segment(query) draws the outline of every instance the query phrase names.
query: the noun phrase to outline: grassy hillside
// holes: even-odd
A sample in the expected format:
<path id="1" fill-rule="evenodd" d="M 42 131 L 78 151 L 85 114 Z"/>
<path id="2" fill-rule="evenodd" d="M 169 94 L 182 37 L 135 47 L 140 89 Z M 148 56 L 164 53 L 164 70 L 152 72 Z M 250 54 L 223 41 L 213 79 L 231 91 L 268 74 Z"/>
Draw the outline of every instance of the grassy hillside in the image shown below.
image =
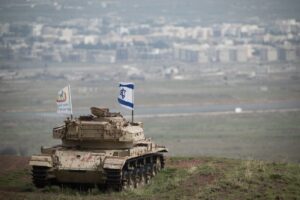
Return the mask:
<path id="1" fill-rule="evenodd" d="M 30 182 L 29 171 L 29 167 L 25 164 L 29 158 L 19 157 L 7 157 L 1 157 L 1 163 L 7 164 L 0 164 L 1 169 L 0 178 L 0 199 L 45 199 L 49 200 L 60 199 L 73 199 L 77 200 L 82 199 L 90 200 L 97 199 L 104 199 L 108 200 L 113 199 L 300 199 L 300 164 L 267 162 L 252 160 L 239 160 L 219 158 L 205 157 L 190 158 L 184 157 L 172 157 L 167 159 L 167 167 L 153 179 L 151 183 L 143 188 L 136 189 L 131 191 L 118 192 L 101 192 L 94 188 L 88 192 L 82 192 L 65 188 L 61 189 L 57 187 L 50 187 L 40 190 L 34 188 Z"/>

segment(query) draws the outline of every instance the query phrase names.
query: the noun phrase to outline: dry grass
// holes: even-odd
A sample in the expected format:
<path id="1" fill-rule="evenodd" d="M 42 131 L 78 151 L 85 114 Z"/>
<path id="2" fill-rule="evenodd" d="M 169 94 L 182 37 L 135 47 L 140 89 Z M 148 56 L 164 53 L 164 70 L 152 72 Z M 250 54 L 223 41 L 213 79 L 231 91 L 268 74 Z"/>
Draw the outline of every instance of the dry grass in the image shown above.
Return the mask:
<path id="1" fill-rule="evenodd" d="M 23 169 L 11 170 L 8 174 L 0 176 L 0 199 L 45 199 L 49 200 L 56 199 L 67 200 L 72 199 L 79 200 L 83 199 L 88 200 L 101 199 L 105 200 L 116 199 L 296 199 L 300 198 L 300 193 L 299 189 L 300 183 L 300 164 L 266 162 L 255 160 L 237 160 L 220 158 L 202 157 L 195 158 L 187 157 L 173 157 L 167 159 L 167 168 L 162 171 L 153 179 L 151 183 L 143 188 L 136 189 L 131 191 L 118 192 L 101 192 L 96 189 L 92 189 L 87 192 L 79 192 L 81 191 L 66 188 L 62 189 L 53 186 L 40 190 L 34 188 L 31 184 L 28 178 L 29 174 Z"/>

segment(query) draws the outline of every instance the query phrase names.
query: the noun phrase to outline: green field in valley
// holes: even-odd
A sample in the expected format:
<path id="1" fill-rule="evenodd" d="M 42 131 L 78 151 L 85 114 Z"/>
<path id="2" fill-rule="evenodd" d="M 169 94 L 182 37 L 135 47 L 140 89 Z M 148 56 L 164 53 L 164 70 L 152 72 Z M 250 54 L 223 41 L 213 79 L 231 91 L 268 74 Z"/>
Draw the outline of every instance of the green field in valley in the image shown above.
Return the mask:
<path id="1" fill-rule="evenodd" d="M 170 150 L 170 155 L 192 156 L 205 155 L 238 158 L 251 158 L 267 160 L 287 161 L 300 162 L 299 154 L 300 150 L 300 112 L 271 112 L 269 113 L 254 113 L 236 114 L 206 115 L 177 117 L 147 118 L 143 120 L 145 123 L 145 130 L 148 135 L 161 143 L 166 145 Z"/>
<path id="2" fill-rule="evenodd" d="M 158 117 L 143 117 L 136 116 L 136 120 L 143 121 L 146 136 L 154 139 L 157 143 L 166 145 L 170 151 L 169 156 L 216 156 L 245 159 L 250 158 L 268 160 L 299 162 L 300 142 L 300 111 L 291 112 L 243 113 L 218 114 L 220 115 L 203 114 L 188 116 Z M 5 154 L 29 155 L 40 152 L 40 146 L 50 146 L 60 142 L 52 139 L 52 128 L 61 124 L 64 118 L 56 114 L 55 96 L 58 90 L 68 82 L 61 80 L 20 80 L 18 81 L 2 81 L 0 87 L 1 91 L 0 102 L 0 151 Z M 183 106 L 196 106 L 236 104 L 241 103 L 284 101 L 289 100 L 296 101 L 300 98 L 299 81 L 288 79 L 274 79 L 255 81 L 248 80 L 240 83 L 230 82 L 226 83 L 201 80 L 186 80 L 182 81 L 170 80 L 146 81 L 137 81 L 135 95 L 136 104 L 140 109 L 163 108 L 172 107 L 176 113 L 176 105 Z M 117 82 L 109 81 L 89 82 L 71 81 L 74 112 L 89 114 L 89 106 L 105 106 L 127 115 L 126 110 L 122 110 L 116 101 L 117 93 Z"/>

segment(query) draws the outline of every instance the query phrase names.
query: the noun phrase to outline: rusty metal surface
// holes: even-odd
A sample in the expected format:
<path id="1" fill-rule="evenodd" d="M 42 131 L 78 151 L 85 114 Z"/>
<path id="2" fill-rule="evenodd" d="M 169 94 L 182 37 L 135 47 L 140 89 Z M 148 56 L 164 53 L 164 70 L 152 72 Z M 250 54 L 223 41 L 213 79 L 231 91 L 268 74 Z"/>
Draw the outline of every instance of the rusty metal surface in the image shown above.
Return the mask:
<path id="1" fill-rule="evenodd" d="M 101 153 L 96 153 L 79 151 L 67 150 L 59 150 L 55 152 L 54 156 L 56 159 L 57 165 L 57 169 L 60 170 L 84 170 L 88 171 L 93 170 L 98 170 L 98 168 L 101 164 L 102 163 L 105 156 L 105 154 Z"/>

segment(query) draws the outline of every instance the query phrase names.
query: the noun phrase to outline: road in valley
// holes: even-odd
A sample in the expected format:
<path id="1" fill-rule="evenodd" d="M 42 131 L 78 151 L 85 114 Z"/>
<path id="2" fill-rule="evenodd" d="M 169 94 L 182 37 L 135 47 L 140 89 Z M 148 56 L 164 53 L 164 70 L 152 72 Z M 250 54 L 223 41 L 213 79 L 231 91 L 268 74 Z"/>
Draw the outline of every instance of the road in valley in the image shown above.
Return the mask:
<path id="1" fill-rule="evenodd" d="M 148 106 L 143 106 L 135 105 L 135 116 L 138 118 L 161 117 L 166 117 L 187 116 L 198 115 L 221 114 L 228 114 L 235 113 L 236 108 L 240 108 L 242 113 L 261 112 L 275 112 L 296 111 L 300 111 L 300 100 L 291 100 L 287 101 L 279 101 L 267 102 L 251 103 L 229 104 L 219 104 L 197 105 L 168 105 Z M 56 112 L 20 112 L 17 111 L 13 112 L 0 112 L 0 119 L 11 116 L 26 117 L 31 116 L 56 117 L 61 118 Z M 75 107 L 73 110 L 75 111 L 74 116 L 85 115 L 90 113 L 86 108 L 82 108 L 78 111 Z M 118 110 L 114 109 L 113 111 L 121 112 L 125 115 L 131 115 L 131 112 L 125 109 L 119 108 Z"/>
<path id="2" fill-rule="evenodd" d="M 275 112 L 296 111 L 300 110 L 300 101 L 295 100 L 293 101 L 280 101 L 268 102 L 252 103 L 230 104 L 220 104 L 198 105 L 176 105 L 153 107 L 137 107 L 135 112 L 137 117 L 155 117 L 184 116 L 194 115 L 217 114 L 228 114 L 233 113 L 236 111 L 240 111 L 244 113 L 259 112 Z"/>

